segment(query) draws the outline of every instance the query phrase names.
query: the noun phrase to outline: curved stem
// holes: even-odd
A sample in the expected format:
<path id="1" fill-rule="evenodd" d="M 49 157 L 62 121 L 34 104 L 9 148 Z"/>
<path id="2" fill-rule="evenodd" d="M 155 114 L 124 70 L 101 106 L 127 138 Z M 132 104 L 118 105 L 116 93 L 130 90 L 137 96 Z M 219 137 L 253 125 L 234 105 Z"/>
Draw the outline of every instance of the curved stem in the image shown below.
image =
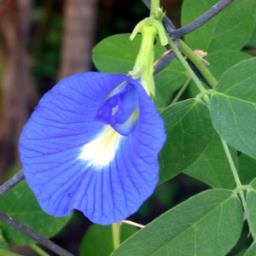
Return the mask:
<path id="1" fill-rule="evenodd" d="M 193 21 L 187 25 L 186 25 L 183 27 L 170 32 L 170 36 L 172 36 L 176 38 L 179 38 L 193 31 L 202 26 L 212 18 L 219 13 L 233 1 L 234 0 L 221 0 L 213 6 L 207 11 Z"/>
<path id="2" fill-rule="evenodd" d="M 204 92 L 208 91 L 206 90 L 201 82 L 189 65 L 188 63 L 179 50 L 176 45 L 172 40 L 173 39 L 169 39 L 169 41 L 170 45 L 177 57 L 180 61 L 188 73 L 189 75 L 194 81 L 196 85 L 200 91 L 200 92 Z"/>
<path id="3" fill-rule="evenodd" d="M 184 42 L 182 40 L 178 41 L 180 42 L 179 47 L 181 51 L 184 55 L 188 57 L 191 61 L 201 73 L 212 88 L 213 88 L 217 85 L 217 81 L 214 76 L 213 76 L 209 70 L 205 65 L 201 59 L 197 57 L 193 50 Z"/>
<path id="4" fill-rule="evenodd" d="M 114 223 L 116 224 L 112 224 L 112 229 L 113 245 L 114 249 L 117 249 L 119 247 L 120 243 L 120 223 Z"/>

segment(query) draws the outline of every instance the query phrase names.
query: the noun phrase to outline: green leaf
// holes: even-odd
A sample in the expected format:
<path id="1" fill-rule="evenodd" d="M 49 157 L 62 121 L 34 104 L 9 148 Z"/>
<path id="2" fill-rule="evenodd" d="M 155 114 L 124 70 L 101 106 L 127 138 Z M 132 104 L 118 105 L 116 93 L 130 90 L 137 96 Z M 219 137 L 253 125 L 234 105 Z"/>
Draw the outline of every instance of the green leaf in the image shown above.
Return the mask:
<path id="1" fill-rule="evenodd" d="M 121 73 L 126 74 L 132 69 L 136 59 L 137 54 L 139 50 L 141 38 L 138 35 L 132 42 L 129 38 L 129 34 L 118 34 L 106 38 L 97 44 L 93 49 L 93 61 L 98 70 L 102 72 L 111 73 Z M 155 76 L 156 86 L 156 103 L 160 106 L 166 106 L 173 94 L 178 88 L 182 86 L 186 79 L 186 73 L 183 68 L 179 61 L 174 60 L 167 68 Z M 155 47 L 156 53 L 156 58 L 160 56 L 164 51 L 164 49 L 158 42 Z"/>
<path id="2" fill-rule="evenodd" d="M 112 230 L 111 226 L 106 226 L 92 225 L 86 233 L 81 243 L 80 248 L 80 256 L 88 255 L 99 256 L 109 256 L 114 249 L 113 247 L 113 243 Z M 132 226 L 123 224 L 121 227 L 121 241 L 125 240 L 134 233 L 135 233 L 138 229 Z"/>
<path id="3" fill-rule="evenodd" d="M 249 41 L 248 40 L 248 45 L 251 47 L 256 47 L 256 29 L 255 27 L 252 35 Z"/>
<path id="4" fill-rule="evenodd" d="M 241 232 L 243 221 L 243 214 L 241 204 L 237 196 L 231 191 L 223 189 L 213 189 L 201 193 L 189 199 L 172 209 L 163 214 L 127 240 L 113 253 L 113 256 L 147 256 L 151 255 L 158 256 L 190 256 L 194 255 L 201 256 L 222 256 L 227 254 L 235 244 L 239 238 Z"/>
<path id="5" fill-rule="evenodd" d="M 46 237 L 52 237 L 62 229 L 67 222 L 68 222 L 69 218 L 55 218 L 43 212 L 40 208 L 34 196 L 30 190 L 27 186 L 25 182 L 21 182 L 12 189 L 5 194 L 0 198 L 0 207 L 1 211 L 6 213 L 34 230 L 38 233 Z M 14 244 L 24 245 L 33 243 L 34 241 L 17 231 L 0 222 L 0 226 L 3 230 L 3 234 L 9 243 Z"/>
<path id="6" fill-rule="evenodd" d="M 256 234 L 256 179 L 255 179 L 251 182 L 248 192 L 247 190 L 246 198 L 248 213 L 248 220 L 250 224 L 250 231 L 254 236 L 255 238 Z"/>
<path id="7" fill-rule="evenodd" d="M 173 177 L 184 170 L 194 162 L 206 148 L 210 141 L 213 135 L 213 131 L 209 117 L 209 113 L 207 108 L 201 101 L 194 99 L 190 99 L 188 100 L 179 102 L 170 107 L 167 108 L 162 114 L 165 124 L 165 128 L 167 135 L 167 139 L 163 149 L 160 154 L 159 158 L 160 162 L 160 182 L 163 182 Z"/>
<path id="8" fill-rule="evenodd" d="M 211 52 L 218 50 L 237 50 L 242 48 L 248 41 L 254 29 L 256 5 L 256 1 L 248 0 L 237 0 L 234 1 L 217 15 L 200 28 L 189 34 L 185 38 L 186 42 L 194 49 L 200 49 Z M 182 25 L 188 24 L 214 5 L 219 0 L 184 0 L 182 10 Z"/>
<path id="9" fill-rule="evenodd" d="M 207 55 L 206 59 L 209 63 L 208 67 L 212 74 L 218 79 L 219 79 L 222 74 L 229 68 L 238 63 L 251 57 L 251 56 L 243 52 L 232 50 L 224 50 L 226 51 L 221 51 L 211 52 Z"/>
<path id="10" fill-rule="evenodd" d="M 129 38 L 129 34 L 117 34 L 104 39 L 96 45 L 93 49 L 93 61 L 98 70 L 102 72 L 111 73 L 127 73 L 131 70 L 133 66 L 139 49 L 140 43 L 140 37 L 136 37 L 132 42 Z"/>
<path id="11" fill-rule="evenodd" d="M 198 159 L 190 166 L 185 170 L 185 173 L 203 182 L 212 187 L 229 188 L 234 188 L 235 184 L 233 176 L 231 171 L 229 165 L 227 158 L 223 149 L 223 147 L 218 135 L 214 133 L 211 140 L 207 146 L 204 151 L 202 151 Z M 236 158 L 236 152 L 233 152 L 233 157 Z"/>
<path id="12" fill-rule="evenodd" d="M 256 97 L 256 59 L 252 58 L 241 62 L 231 68 L 222 75 L 218 85 L 211 99 L 210 107 L 210 111 L 213 124 L 216 130 L 223 138 L 227 143 L 236 149 L 254 158 L 256 158 Z"/>
<path id="13" fill-rule="evenodd" d="M 255 243 L 251 245 L 248 249 L 249 250 L 245 250 L 247 251 L 242 255 L 245 256 L 255 256 L 256 254 L 256 244 Z"/>
<path id="14" fill-rule="evenodd" d="M 239 176 L 242 183 L 243 184 L 249 184 L 255 177 L 256 179 L 256 160 L 249 157 L 249 156 L 243 154 L 239 156 L 239 166 L 238 171 L 239 169 Z"/>
<path id="15" fill-rule="evenodd" d="M 156 97 L 155 101 L 158 107 L 159 106 L 166 106 L 170 103 L 172 98 L 173 98 L 175 92 L 186 82 L 187 78 L 186 73 L 183 72 L 178 61 L 174 60 L 171 65 L 170 65 L 162 71 L 159 74 L 155 75 L 156 90 Z"/>
<path id="16" fill-rule="evenodd" d="M 219 79 L 220 77 L 227 69 L 243 60 L 250 58 L 251 56 L 243 52 L 242 52 L 235 50 L 223 50 L 221 51 L 217 51 L 211 52 L 206 56 L 205 60 L 209 63 L 208 68 L 212 74 L 217 78 L 215 79 Z M 192 97 L 196 97 L 197 94 L 198 96 L 199 91 L 195 83 L 193 81 L 188 90 L 189 90 L 190 94 Z"/>

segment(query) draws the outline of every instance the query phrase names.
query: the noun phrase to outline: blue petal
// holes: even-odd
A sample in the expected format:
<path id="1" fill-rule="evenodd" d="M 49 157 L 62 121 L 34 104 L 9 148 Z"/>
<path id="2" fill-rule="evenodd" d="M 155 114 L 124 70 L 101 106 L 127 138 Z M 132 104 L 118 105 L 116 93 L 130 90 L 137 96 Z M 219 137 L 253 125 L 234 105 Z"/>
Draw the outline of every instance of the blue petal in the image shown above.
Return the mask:
<path id="1" fill-rule="evenodd" d="M 55 216 L 68 216 L 74 208 L 82 211 L 91 221 L 100 224 L 111 224 L 126 218 L 138 210 L 141 205 L 152 193 L 158 180 L 158 154 L 165 140 L 165 135 L 163 123 L 152 101 L 138 81 L 133 80 L 129 77 L 124 75 L 113 75 L 94 72 L 89 72 L 72 76 L 60 82 L 42 98 L 34 112 L 24 128 L 20 138 L 20 154 L 24 172 L 27 182 L 35 194 L 40 205 L 48 213 Z M 119 101 L 123 116 L 118 115 L 113 126 L 119 126 L 121 121 L 125 124 L 135 107 L 135 100 L 138 114 L 134 128 L 128 132 L 125 136 L 116 132 L 107 122 L 103 122 L 98 117 L 98 112 L 101 108 L 108 109 L 109 105 L 108 100 L 118 94 L 124 105 Z M 122 90 L 114 91 L 123 83 L 132 84 L 136 90 L 136 94 L 130 93 L 121 97 Z"/>

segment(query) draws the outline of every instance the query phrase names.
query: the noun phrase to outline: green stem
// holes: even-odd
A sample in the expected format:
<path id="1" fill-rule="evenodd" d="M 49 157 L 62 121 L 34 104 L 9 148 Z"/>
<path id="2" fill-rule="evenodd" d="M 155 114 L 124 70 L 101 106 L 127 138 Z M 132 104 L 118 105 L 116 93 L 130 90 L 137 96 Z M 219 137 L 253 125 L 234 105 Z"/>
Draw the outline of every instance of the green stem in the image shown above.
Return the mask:
<path id="1" fill-rule="evenodd" d="M 250 232 L 254 240 L 256 240 L 256 237 L 252 231 L 251 225 L 249 220 L 249 216 L 248 209 L 245 197 L 243 190 L 243 186 L 240 180 L 237 169 L 235 165 L 230 151 L 228 146 L 225 141 L 221 138 L 221 140 L 225 154 L 229 163 L 236 185 L 244 210 L 246 219 L 247 220 Z"/>
<path id="2" fill-rule="evenodd" d="M 252 236 L 254 241 L 256 241 L 256 234 L 251 230 L 253 230 L 250 223 L 249 217 L 249 213 L 248 208 L 243 189 L 243 186 L 240 180 L 237 169 L 233 160 L 231 153 L 227 144 L 224 140 L 220 137 L 223 147 L 226 156 L 231 170 L 235 181 L 237 190 L 239 194 L 243 207 L 246 219 L 249 227 L 250 233 Z M 212 74 L 205 66 L 204 64 L 194 53 L 184 42 L 180 40 L 180 46 L 181 50 L 194 64 L 212 87 L 215 87 L 217 83 L 216 79 Z M 177 56 L 178 57 L 176 45 L 171 41 L 170 43 L 173 49 Z M 182 56 L 180 53 L 179 54 Z"/>
<path id="3" fill-rule="evenodd" d="M 173 39 L 169 39 L 169 44 L 170 42 L 171 47 L 173 50 L 177 57 L 180 61 L 188 73 L 189 75 L 194 81 L 199 90 L 203 93 L 207 91 L 204 87 L 200 80 L 199 79 L 191 68 L 188 63 L 179 50 L 176 45 L 172 40 Z"/>
<path id="4" fill-rule="evenodd" d="M 47 253 L 41 248 L 35 244 L 32 244 L 28 246 L 40 256 L 51 256 Z"/>
<path id="5" fill-rule="evenodd" d="M 117 249 L 119 247 L 120 243 L 120 223 L 114 223 L 116 224 L 112 224 L 112 229 L 113 245 L 114 249 Z"/>
<path id="6" fill-rule="evenodd" d="M 160 0 L 151 0 L 150 12 L 150 16 L 153 17 L 157 16 L 156 15 L 157 9 L 160 8 Z"/>
<path id="7" fill-rule="evenodd" d="M 185 82 L 181 88 L 178 92 L 174 99 L 172 100 L 171 105 L 175 104 L 180 98 L 189 85 L 191 81 L 191 78 L 188 78 Z"/>
<path id="8" fill-rule="evenodd" d="M 217 81 L 203 62 L 194 52 L 186 43 L 181 40 L 179 42 L 179 47 L 182 53 L 190 59 L 193 64 L 194 64 L 204 77 L 212 88 L 216 87 L 217 83 Z"/>
<path id="9" fill-rule="evenodd" d="M 238 188 L 242 186 L 242 184 L 238 175 L 238 173 L 235 165 L 230 151 L 228 146 L 225 141 L 221 138 L 222 145 L 230 166 L 230 168 L 232 172 L 236 185 Z"/>

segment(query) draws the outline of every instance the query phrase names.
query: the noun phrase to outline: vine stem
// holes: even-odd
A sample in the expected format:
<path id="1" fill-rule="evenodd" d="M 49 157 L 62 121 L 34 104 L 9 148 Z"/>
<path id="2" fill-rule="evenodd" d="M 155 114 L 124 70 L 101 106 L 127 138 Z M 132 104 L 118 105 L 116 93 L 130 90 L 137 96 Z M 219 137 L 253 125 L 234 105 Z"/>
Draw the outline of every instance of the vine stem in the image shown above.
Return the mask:
<path id="1" fill-rule="evenodd" d="M 177 57 L 180 61 L 188 73 L 191 78 L 192 79 L 193 79 L 200 92 L 204 93 L 205 92 L 207 91 L 204 87 L 199 79 L 191 68 L 186 60 L 181 53 L 172 39 L 170 37 L 169 41 L 170 45 Z"/>
<path id="2" fill-rule="evenodd" d="M 224 151 L 230 166 L 236 185 L 244 210 L 246 219 L 248 223 L 249 229 L 254 241 L 256 240 L 256 237 L 252 231 L 249 219 L 249 216 L 248 209 L 244 193 L 242 187 L 243 187 L 239 177 L 238 172 L 232 157 L 231 153 L 227 144 L 223 139 L 223 138 L 220 137 L 223 147 Z"/>
<path id="3" fill-rule="evenodd" d="M 172 50 L 168 50 L 164 52 L 159 59 L 156 60 L 154 64 L 154 75 L 158 74 L 160 72 L 166 67 L 175 59 L 175 55 L 173 51 Z"/>
<path id="4" fill-rule="evenodd" d="M 74 255 L 58 245 L 33 231 L 32 229 L 18 221 L 13 218 L 5 213 L 1 212 L 0 213 L 0 221 L 4 222 L 4 223 L 18 231 L 26 235 L 39 243 L 39 244 L 55 253 L 56 254 L 60 256 L 74 256 Z"/>
<path id="5" fill-rule="evenodd" d="M 199 28 L 209 21 L 212 18 L 219 13 L 230 4 L 234 1 L 232 0 L 221 0 L 204 13 L 193 21 L 183 27 L 176 29 L 176 28 L 170 19 L 165 15 L 163 18 L 163 23 L 166 29 L 166 30 L 170 37 L 179 38 Z M 156 73 L 160 72 L 163 69 L 174 59 L 172 57 L 165 57 L 160 59 L 159 58 L 158 66 L 155 72 Z M 151 0 L 142 0 L 143 4 L 144 3 L 149 9 L 151 5 Z"/>
<path id="6" fill-rule="evenodd" d="M 208 10 L 194 20 L 190 23 L 178 29 L 171 31 L 170 30 L 170 35 L 176 38 L 179 38 L 201 27 L 202 26 L 229 5 L 234 0 L 220 0 L 219 2 L 214 5 Z"/>
<path id="7" fill-rule="evenodd" d="M 39 255 L 42 256 L 51 256 L 47 253 L 41 248 L 35 244 L 32 244 L 28 246 L 30 247 L 30 248 Z"/>
<path id="8" fill-rule="evenodd" d="M 7 192 L 8 191 L 13 187 L 18 184 L 18 183 L 24 179 L 24 176 L 22 171 L 20 171 L 11 178 L 1 185 L 0 186 L 0 196 Z"/>
<path id="9" fill-rule="evenodd" d="M 183 54 L 191 60 L 191 61 L 201 73 L 212 88 L 216 87 L 217 83 L 218 83 L 216 79 L 205 65 L 203 62 L 194 52 L 184 41 L 180 40 L 179 43 L 179 48 Z"/>
<path id="10" fill-rule="evenodd" d="M 120 223 L 116 223 L 112 224 L 112 230 L 113 244 L 114 250 L 118 248 L 120 245 L 120 225 L 121 227 Z"/>
<path id="11" fill-rule="evenodd" d="M 252 236 L 254 241 L 256 241 L 256 236 L 252 230 L 249 218 L 248 208 L 243 190 L 243 187 L 239 177 L 238 172 L 233 160 L 231 153 L 227 144 L 220 135 L 220 137 L 224 151 L 226 156 L 235 181 L 237 190 L 239 194 L 244 211 L 247 222 L 249 227 L 250 233 Z M 204 64 L 186 44 L 181 40 L 179 42 L 179 46 L 182 52 L 191 60 L 211 86 L 214 87 L 218 84 L 216 79 Z M 171 38 L 169 42 L 178 59 L 179 59 L 196 84 L 198 88 L 202 93 L 207 91 L 203 86 L 201 82 L 189 65 Z"/>

